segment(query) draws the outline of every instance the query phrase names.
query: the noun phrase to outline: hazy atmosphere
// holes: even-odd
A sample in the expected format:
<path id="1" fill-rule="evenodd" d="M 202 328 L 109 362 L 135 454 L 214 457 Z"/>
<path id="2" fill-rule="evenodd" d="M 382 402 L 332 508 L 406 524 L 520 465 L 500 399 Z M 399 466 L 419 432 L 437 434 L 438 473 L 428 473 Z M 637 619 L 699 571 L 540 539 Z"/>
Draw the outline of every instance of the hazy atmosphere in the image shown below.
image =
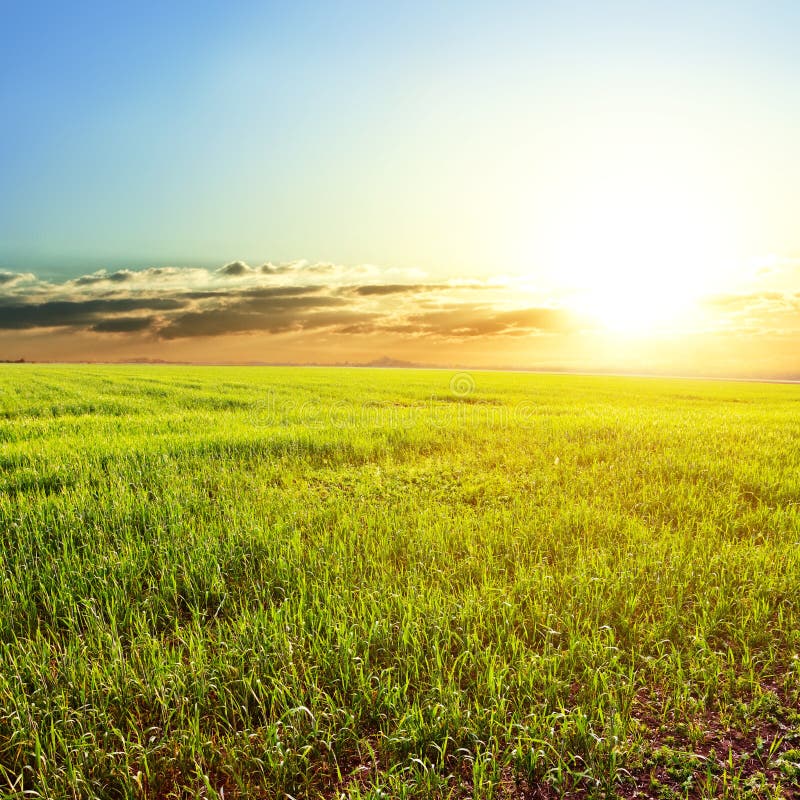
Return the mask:
<path id="1" fill-rule="evenodd" d="M 796 223 L 800 184 L 797 34 L 800 12 L 796 3 L 349 3 L 203 3 L 154 4 L 5 4 L 0 32 L 0 99 L 8 122 L 0 132 L 0 358 L 36 360 L 163 360 L 250 363 L 363 363 L 385 358 L 426 364 L 774 377 L 800 377 L 800 228 Z"/>

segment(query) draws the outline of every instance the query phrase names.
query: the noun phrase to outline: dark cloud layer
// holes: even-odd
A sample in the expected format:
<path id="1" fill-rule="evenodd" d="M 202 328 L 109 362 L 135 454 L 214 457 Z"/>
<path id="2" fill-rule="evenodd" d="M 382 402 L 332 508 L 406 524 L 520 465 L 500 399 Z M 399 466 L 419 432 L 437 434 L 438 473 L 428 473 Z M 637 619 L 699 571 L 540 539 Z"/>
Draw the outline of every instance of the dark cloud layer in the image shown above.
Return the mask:
<path id="1" fill-rule="evenodd" d="M 388 334 L 454 339 L 482 336 L 511 336 L 568 330 L 571 322 L 563 311 L 550 308 L 505 309 L 496 307 L 498 287 L 475 284 L 455 285 L 393 280 L 380 281 L 381 272 L 369 266 L 349 269 L 330 264 L 295 263 L 252 267 L 241 261 L 233 261 L 214 271 L 168 267 L 93 273 L 55 284 L 12 273 L 0 272 L 0 330 L 72 329 L 101 334 L 144 336 L 164 340 L 189 339 L 253 333 L 276 334 L 324 329 L 343 335 L 367 335 Z"/>
<path id="2" fill-rule="evenodd" d="M 36 303 L 0 299 L 0 329 L 11 330 L 62 327 L 90 327 L 104 322 L 106 318 L 113 319 L 115 314 L 137 311 L 174 311 L 184 306 L 183 301 L 164 297 L 148 298 L 126 297 L 124 298 L 92 299 L 72 301 L 68 300 L 55 300 Z"/>
<path id="3" fill-rule="evenodd" d="M 157 332 L 161 338 L 170 339 L 215 336 L 243 333 L 265 332 L 274 334 L 291 331 L 310 330 L 326 327 L 335 328 L 373 319 L 375 315 L 347 310 L 332 312 L 320 312 L 308 307 L 303 314 L 297 313 L 297 307 L 289 309 L 275 309 L 268 313 L 257 313 L 240 310 L 234 307 L 187 313 L 178 317 Z"/>
<path id="4" fill-rule="evenodd" d="M 156 318 L 149 316 L 144 317 L 120 317 L 107 319 L 92 325 L 91 331 L 101 333 L 128 333 L 145 331 L 152 327 Z"/>
<path id="5" fill-rule="evenodd" d="M 245 292 L 226 297 L 225 304 L 177 315 L 159 330 L 159 336 L 166 339 L 224 335 L 233 333 L 260 332 L 276 333 L 320 326 L 320 310 L 344 305 L 345 301 L 338 297 L 310 294 L 299 287 L 290 287 L 287 291 L 272 293 L 268 290 Z M 353 312 L 343 309 L 339 315 L 325 317 L 329 326 L 350 320 Z"/>
<path id="6" fill-rule="evenodd" d="M 353 293 L 362 296 L 383 296 L 395 294 L 409 294 L 430 291 L 441 287 L 421 285 L 419 284 L 385 284 L 383 285 L 368 285 L 355 287 L 352 289 Z"/>

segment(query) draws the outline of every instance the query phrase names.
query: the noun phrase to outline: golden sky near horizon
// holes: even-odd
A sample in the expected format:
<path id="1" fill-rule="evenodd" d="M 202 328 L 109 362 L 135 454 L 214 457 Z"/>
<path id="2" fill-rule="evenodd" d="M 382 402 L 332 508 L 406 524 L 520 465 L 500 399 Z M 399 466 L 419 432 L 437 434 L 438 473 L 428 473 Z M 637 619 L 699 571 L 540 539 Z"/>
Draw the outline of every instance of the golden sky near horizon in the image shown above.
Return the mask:
<path id="1" fill-rule="evenodd" d="M 421 272 L 301 262 L 252 266 L 234 261 L 216 270 L 189 268 L 101 271 L 58 282 L 43 281 L 30 274 L 0 273 L 0 346 L 5 358 L 35 360 L 98 360 L 155 359 L 203 362 L 332 363 L 372 361 L 384 356 L 428 365 L 622 371 L 797 378 L 797 343 L 800 336 L 800 293 L 794 291 L 800 268 L 799 262 L 775 260 L 754 266 L 734 291 L 719 291 L 724 287 L 684 284 L 685 291 L 661 292 L 646 306 L 650 287 L 629 281 L 621 263 L 618 282 L 594 286 L 589 279 L 562 290 L 540 290 L 524 277 L 496 276 L 492 281 L 435 279 Z"/>

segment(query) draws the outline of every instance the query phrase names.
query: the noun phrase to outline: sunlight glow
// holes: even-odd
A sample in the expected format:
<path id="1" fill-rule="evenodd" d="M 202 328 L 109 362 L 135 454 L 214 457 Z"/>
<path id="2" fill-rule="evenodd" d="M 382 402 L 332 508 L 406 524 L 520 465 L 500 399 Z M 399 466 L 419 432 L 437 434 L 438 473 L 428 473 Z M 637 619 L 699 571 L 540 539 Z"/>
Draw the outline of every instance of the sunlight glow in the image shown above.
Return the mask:
<path id="1" fill-rule="evenodd" d="M 641 174 L 616 171 L 585 178 L 551 221 L 546 259 L 551 274 L 570 296 L 572 308 L 610 331 L 640 335 L 685 325 L 700 314 L 699 301 L 709 294 L 731 289 L 740 272 L 736 227 L 722 197 L 715 196 L 697 180 L 677 180 L 666 174 Z"/>

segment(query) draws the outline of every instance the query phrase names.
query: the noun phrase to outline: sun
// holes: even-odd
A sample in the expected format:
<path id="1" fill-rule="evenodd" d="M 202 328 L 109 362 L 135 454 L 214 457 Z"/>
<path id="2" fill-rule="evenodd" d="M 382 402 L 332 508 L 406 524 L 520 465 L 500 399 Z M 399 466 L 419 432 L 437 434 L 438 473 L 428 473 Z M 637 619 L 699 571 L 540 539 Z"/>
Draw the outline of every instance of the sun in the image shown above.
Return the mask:
<path id="1" fill-rule="evenodd" d="M 679 328 L 700 315 L 703 297 L 730 287 L 737 268 L 735 225 L 726 211 L 724 198 L 712 196 L 699 181 L 673 179 L 667 175 L 627 174 L 616 172 L 586 182 L 556 209 L 547 232 L 544 258 L 552 279 L 565 293 L 572 308 L 604 329 L 623 334 L 641 335 Z"/>

